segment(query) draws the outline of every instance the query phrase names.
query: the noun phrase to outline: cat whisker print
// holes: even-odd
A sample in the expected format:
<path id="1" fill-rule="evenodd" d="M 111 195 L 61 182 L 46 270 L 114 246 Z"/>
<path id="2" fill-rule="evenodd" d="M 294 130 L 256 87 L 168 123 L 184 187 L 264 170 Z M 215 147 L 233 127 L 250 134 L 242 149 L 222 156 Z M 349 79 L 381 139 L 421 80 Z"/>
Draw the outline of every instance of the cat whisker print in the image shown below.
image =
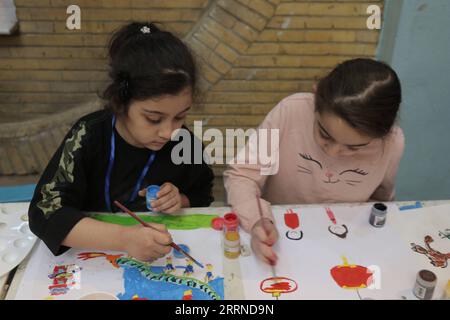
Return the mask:
<path id="1" fill-rule="evenodd" d="M 356 184 L 363 182 L 361 181 L 349 180 L 345 180 L 345 183 L 348 185 L 352 186 L 356 186 Z"/>
<path id="2" fill-rule="evenodd" d="M 297 170 L 297 172 L 308 174 L 312 175 L 312 173 L 307 171 L 301 170 Z"/>
<path id="3" fill-rule="evenodd" d="M 339 180 L 334 180 L 334 181 L 330 179 L 328 180 L 322 180 L 324 183 L 335 184 L 341 181 Z"/>
<path id="4" fill-rule="evenodd" d="M 345 182 L 356 183 L 360 183 L 363 181 L 351 180 L 345 180 Z"/>
<path id="5" fill-rule="evenodd" d="M 312 173 L 312 170 L 309 169 L 300 165 L 297 165 L 297 167 L 301 169 L 310 173 Z"/>

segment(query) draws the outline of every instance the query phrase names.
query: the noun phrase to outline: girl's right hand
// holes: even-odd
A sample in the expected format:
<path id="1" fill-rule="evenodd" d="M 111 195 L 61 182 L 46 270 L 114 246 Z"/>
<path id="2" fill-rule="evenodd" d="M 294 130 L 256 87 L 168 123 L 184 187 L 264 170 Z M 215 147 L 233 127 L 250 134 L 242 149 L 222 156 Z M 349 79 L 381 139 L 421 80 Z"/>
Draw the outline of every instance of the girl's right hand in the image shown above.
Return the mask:
<path id="1" fill-rule="evenodd" d="M 166 255 L 171 251 L 170 243 L 172 242 L 172 238 L 164 224 L 149 223 L 154 229 L 138 225 L 130 227 L 126 227 L 123 236 L 124 247 L 129 255 L 141 261 L 150 262 Z"/>
<path id="2" fill-rule="evenodd" d="M 274 224 L 268 218 L 263 218 L 256 223 L 253 227 L 251 231 L 251 245 L 252 249 L 256 256 L 266 263 L 273 266 L 276 264 L 278 258 L 274 251 L 272 247 L 278 239 L 278 232 Z"/>

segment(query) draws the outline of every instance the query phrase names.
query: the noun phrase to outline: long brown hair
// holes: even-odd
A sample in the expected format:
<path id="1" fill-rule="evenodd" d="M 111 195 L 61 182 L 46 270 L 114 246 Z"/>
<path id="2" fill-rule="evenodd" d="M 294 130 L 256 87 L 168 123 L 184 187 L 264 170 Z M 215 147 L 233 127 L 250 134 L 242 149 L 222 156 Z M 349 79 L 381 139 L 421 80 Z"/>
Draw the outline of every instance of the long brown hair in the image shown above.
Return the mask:
<path id="1" fill-rule="evenodd" d="M 318 83 L 315 95 L 315 109 L 321 114 L 328 112 L 341 118 L 358 131 L 373 138 L 382 138 L 388 134 L 395 123 L 401 102 L 401 85 L 398 77 L 394 70 L 385 63 L 369 59 L 352 59 L 340 64 Z"/>

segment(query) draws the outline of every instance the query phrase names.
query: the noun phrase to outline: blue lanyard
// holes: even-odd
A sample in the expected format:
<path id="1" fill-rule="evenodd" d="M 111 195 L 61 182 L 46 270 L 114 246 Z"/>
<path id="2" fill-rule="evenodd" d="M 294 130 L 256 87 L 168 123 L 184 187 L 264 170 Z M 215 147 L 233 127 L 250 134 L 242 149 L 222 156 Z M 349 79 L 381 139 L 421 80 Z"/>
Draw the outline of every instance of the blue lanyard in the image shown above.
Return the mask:
<path id="1" fill-rule="evenodd" d="M 115 156 L 115 135 L 114 130 L 116 118 L 113 115 L 112 120 L 111 148 L 108 167 L 107 172 L 105 179 L 105 190 L 104 192 L 107 209 L 112 212 L 110 196 L 110 180 L 112 169 L 114 164 Z M 136 184 L 133 192 L 130 198 L 129 202 L 133 202 L 136 198 L 142 183 L 150 167 L 154 161 L 156 154 L 152 151 L 148 160 L 144 168 L 141 173 L 139 178 Z"/>

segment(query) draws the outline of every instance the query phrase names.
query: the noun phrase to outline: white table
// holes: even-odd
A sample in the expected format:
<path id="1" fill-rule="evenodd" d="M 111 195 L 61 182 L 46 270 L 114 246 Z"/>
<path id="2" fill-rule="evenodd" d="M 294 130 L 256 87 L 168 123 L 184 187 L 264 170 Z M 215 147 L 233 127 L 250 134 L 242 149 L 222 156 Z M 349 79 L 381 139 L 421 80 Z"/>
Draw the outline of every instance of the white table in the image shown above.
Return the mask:
<path id="1" fill-rule="evenodd" d="M 225 296 L 231 299 L 240 300 L 244 300 L 244 293 L 242 285 L 240 267 L 238 260 L 224 259 L 224 276 L 225 280 L 224 284 L 225 288 Z M 6 275 L 0 278 L 0 299 L 13 300 L 24 273 L 30 254 L 16 269 L 10 272 L 15 272 L 12 279 L 11 283 L 7 283 L 8 275 Z M 208 208 L 191 208 L 182 210 L 183 213 L 188 214 L 192 213 L 203 214 L 223 214 L 231 211 L 231 207 L 212 207 Z M 422 206 L 427 207 L 446 204 L 450 204 L 450 200 L 443 200 L 439 201 L 421 201 Z M 313 204 L 305 205 L 300 205 L 272 206 L 275 208 L 280 208 L 284 210 L 293 207 L 323 207 L 323 204 Z M 399 206 L 410 205 L 414 205 L 416 201 L 410 201 L 406 202 L 394 202 Z M 345 203 L 339 204 L 326 204 L 330 206 L 344 206 L 362 205 L 357 203 L 351 204 Z M 37 241 L 35 247 L 36 248 L 39 241 Z"/>

